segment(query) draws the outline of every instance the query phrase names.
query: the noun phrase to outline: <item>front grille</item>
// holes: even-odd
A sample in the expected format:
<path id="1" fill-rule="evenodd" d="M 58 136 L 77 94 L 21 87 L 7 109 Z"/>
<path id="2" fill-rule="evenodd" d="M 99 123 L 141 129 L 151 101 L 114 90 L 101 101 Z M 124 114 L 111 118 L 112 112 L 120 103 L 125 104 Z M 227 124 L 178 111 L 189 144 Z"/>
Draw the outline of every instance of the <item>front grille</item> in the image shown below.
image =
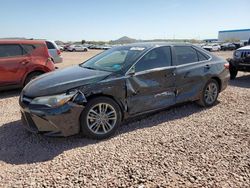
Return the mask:
<path id="1" fill-rule="evenodd" d="M 242 51 L 241 54 L 241 58 L 245 58 L 249 57 L 250 53 L 250 51 Z"/>

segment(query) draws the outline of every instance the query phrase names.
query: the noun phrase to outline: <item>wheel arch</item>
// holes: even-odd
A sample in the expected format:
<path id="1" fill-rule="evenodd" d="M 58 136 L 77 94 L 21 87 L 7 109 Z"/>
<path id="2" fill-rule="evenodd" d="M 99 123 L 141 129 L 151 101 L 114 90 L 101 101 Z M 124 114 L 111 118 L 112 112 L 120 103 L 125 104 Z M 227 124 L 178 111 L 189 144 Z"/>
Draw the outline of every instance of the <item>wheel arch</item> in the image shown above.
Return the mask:
<path id="1" fill-rule="evenodd" d="M 22 85 L 24 86 L 25 82 L 29 75 L 33 74 L 34 73 L 42 73 L 43 74 L 47 72 L 40 69 L 35 70 L 37 69 L 33 70 L 27 73 L 24 77 L 22 81 Z"/>
<path id="2" fill-rule="evenodd" d="M 115 97 L 114 96 L 102 93 L 95 93 L 97 94 L 93 94 L 86 97 L 87 101 L 88 103 L 88 101 L 98 97 L 106 97 L 112 99 L 119 107 L 121 111 L 121 116 L 123 121 L 124 117 L 124 112 L 126 111 L 126 107 L 125 106 L 120 100 Z"/>
<path id="3" fill-rule="evenodd" d="M 219 93 L 221 91 L 222 83 L 221 79 L 219 77 L 215 76 L 210 78 L 216 81 L 217 81 L 217 82 L 219 86 Z"/>

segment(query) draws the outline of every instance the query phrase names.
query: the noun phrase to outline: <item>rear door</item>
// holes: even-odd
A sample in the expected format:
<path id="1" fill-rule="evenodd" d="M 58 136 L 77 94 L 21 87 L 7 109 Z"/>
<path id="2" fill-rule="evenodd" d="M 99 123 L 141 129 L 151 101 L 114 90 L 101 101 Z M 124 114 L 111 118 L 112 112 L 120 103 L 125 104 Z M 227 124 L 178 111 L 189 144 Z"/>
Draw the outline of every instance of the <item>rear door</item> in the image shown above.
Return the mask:
<path id="1" fill-rule="evenodd" d="M 26 54 L 25 53 L 24 49 L 18 44 L 0 44 L 0 86 L 11 85 L 20 85 L 24 75 L 25 75 L 27 68 L 28 64 L 30 61 L 30 56 Z"/>
<path id="2" fill-rule="evenodd" d="M 174 64 L 176 67 L 176 91 L 177 95 L 176 98 L 176 102 L 178 103 L 186 101 L 193 100 L 199 97 L 200 92 L 205 84 L 209 75 L 211 72 L 210 70 L 211 64 L 209 60 L 210 57 L 206 54 L 196 49 L 191 46 L 175 46 L 174 49 Z"/>
<path id="3" fill-rule="evenodd" d="M 171 47 L 160 47 L 153 49 L 149 52 L 129 70 L 136 73 L 130 74 L 126 80 L 127 90 L 127 101 L 129 114 L 136 114 L 148 111 L 153 110 L 164 108 L 169 106 L 175 104 L 175 68 L 171 66 L 172 62 L 171 53 Z"/>

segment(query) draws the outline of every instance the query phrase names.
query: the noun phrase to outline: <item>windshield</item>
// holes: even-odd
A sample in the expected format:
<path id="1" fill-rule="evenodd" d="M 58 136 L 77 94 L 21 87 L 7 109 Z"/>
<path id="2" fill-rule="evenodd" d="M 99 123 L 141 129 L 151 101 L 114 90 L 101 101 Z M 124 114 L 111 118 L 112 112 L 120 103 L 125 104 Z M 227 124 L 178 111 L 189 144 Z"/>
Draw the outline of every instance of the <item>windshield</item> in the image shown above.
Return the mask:
<path id="1" fill-rule="evenodd" d="M 126 68 L 133 63 L 143 54 L 146 49 L 145 47 L 141 47 L 121 46 L 123 47 L 119 47 L 113 48 L 102 53 L 92 58 L 81 64 L 79 65 L 82 67 L 92 69 L 102 70 L 106 71 L 113 72 L 119 71 L 125 68 Z"/>

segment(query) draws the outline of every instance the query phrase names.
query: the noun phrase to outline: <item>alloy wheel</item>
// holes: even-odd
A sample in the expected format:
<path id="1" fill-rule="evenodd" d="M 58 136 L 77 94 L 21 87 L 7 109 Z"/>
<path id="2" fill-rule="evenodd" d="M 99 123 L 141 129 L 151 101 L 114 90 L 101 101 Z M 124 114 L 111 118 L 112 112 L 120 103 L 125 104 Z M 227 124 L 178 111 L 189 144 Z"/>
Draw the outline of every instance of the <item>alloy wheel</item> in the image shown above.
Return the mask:
<path id="1" fill-rule="evenodd" d="M 117 121 L 117 113 L 114 107 L 111 105 L 107 103 L 99 103 L 90 108 L 90 109 L 87 115 L 87 125 L 90 131 L 94 133 L 95 134 L 106 134 L 111 131 L 114 127 Z"/>
<path id="2" fill-rule="evenodd" d="M 217 98 L 218 92 L 218 88 L 216 84 L 217 83 L 212 82 L 208 84 L 206 88 L 204 98 L 206 103 L 210 105 L 214 103 Z"/>

